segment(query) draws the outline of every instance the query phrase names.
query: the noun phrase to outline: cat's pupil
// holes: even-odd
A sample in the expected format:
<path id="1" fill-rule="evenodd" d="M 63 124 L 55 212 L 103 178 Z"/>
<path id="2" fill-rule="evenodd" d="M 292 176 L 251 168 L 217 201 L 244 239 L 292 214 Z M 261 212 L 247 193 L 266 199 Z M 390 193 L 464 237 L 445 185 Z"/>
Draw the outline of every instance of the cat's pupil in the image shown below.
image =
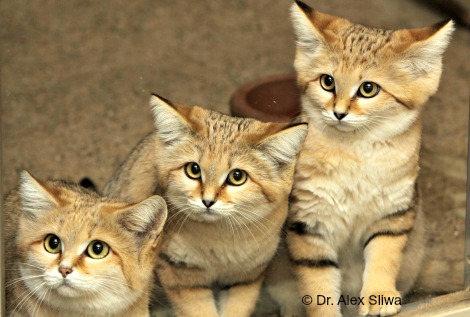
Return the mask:
<path id="1" fill-rule="evenodd" d="M 365 93 L 371 93 L 373 90 L 373 84 L 369 82 L 367 82 L 363 84 L 363 89 Z"/>
<path id="2" fill-rule="evenodd" d="M 198 164 L 194 163 L 191 166 L 191 171 L 194 175 L 198 175 L 200 172 L 200 168 Z"/>
<path id="3" fill-rule="evenodd" d="M 56 249 L 59 245 L 60 243 L 60 239 L 56 236 L 54 236 L 49 239 L 49 246 L 52 250 Z"/>
<path id="4" fill-rule="evenodd" d="M 94 254 L 99 255 L 103 252 L 104 247 L 102 243 L 100 242 L 95 242 L 93 245 L 92 249 L 94 253 Z"/>
<path id="5" fill-rule="evenodd" d="M 239 170 L 235 170 L 233 173 L 233 179 L 236 181 L 240 181 L 242 179 L 243 175 L 241 171 Z"/>
<path id="6" fill-rule="evenodd" d="M 329 76 L 325 76 L 325 77 L 324 81 L 327 87 L 329 87 L 333 85 L 334 83 L 333 77 Z"/>

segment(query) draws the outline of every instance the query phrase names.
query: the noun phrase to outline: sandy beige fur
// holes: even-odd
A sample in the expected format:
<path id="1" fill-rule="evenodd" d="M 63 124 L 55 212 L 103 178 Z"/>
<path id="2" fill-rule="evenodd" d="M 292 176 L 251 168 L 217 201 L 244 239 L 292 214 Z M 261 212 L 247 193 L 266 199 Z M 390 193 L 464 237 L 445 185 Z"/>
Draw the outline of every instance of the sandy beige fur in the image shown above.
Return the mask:
<path id="1" fill-rule="evenodd" d="M 156 259 L 160 235 L 167 215 L 166 204 L 160 196 L 153 196 L 138 204 L 125 203 L 119 200 L 102 197 L 94 192 L 76 185 L 60 181 L 52 181 L 40 182 L 27 173 L 23 171 L 19 188 L 7 196 L 4 207 L 6 242 L 6 283 L 7 316 L 18 317 L 58 317 L 99 316 L 118 317 L 131 316 L 142 317 L 149 316 L 149 300 L 153 282 L 153 269 Z M 91 258 L 87 252 L 87 246 L 95 240 L 106 242 L 110 249 L 109 253 L 102 259 Z M 45 249 L 46 239 L 51 233 L 60 238 L 61 245 L 59 253 L 50 253 Z"/>
<path id="2" fill-rule="evenodd" d="M 254 309 L 267 266 L 276 251 L 281 229 L 287 215 L 288 197 L 292 187 L 295 160 L 308 128 L 305 124 L 290 126 L 286 124 L 262 123 L 252 119 L 234 118 L 197 107 L 187 107 L 175 105 L 157 96 L 152 96 L 151 105 L 155 116 L 156 130 L 141 142 L 114 176 L 105 189 L 105 193 L 136 201 L 155 193 L 163 194 L 169 206 L 169 219 L 165 228 L 165 236 L 156 270 L 162 285 L 178 316 L 234 316 L 238 317 L 249 316 Z M 241 186 L 230 185 L 227 181 L 228 174 L 235 169 L 245 170 L 248 176 L 247 181 Z M 192 162 L 199 164 L 202 175 L 199 179 L 189 179 L 184 170 L 186 165 Z M 213 289 L 223 289 L 217 302 L 214 296 Z M 214 202 L 212 206 L 206 207 L 202 200 Z"/>
<path id="3" fill-rule="evenodd" d="M 394 300 L 392 304 L 373 304 L 368 301 L 369 295 L 381 295 L 399 298 L 410 290 L 418 274 L 424 254 L 424 222 L 417 183 L 421 130 L 420 114 L 424 103 L 437 89 L 442 67 L 441 58 L 454 28 L 451 21 L 420 29 L 392 31 L 366 27 L 315 10 L 297 1 L 292 7 L 291 14 L 297 38 L 297 49 L 295 65 L 302 94 L 303 119 L 309 121 L 309 131 L 301 152 L 296 170 L 288 228 L 287 241 L 291 263 L 298 279 L 298 289 L 301 295 L 310 294 L 314 299 L 313 305 L 306 306 L 307 316 L 374 315 L 392 315 L 399 311 L 401 303 Z M 365 297 L 365 305 L 337 305 L 340 294 Z M 372 82 L 381 87 L 377 95 L 367 98 L 358 92 L 363 82 Z M 330 75 L 334 80 L 334 89 L 328 91 L 321 83 L 322 75 Z M 316 305 L 316 295 L 331 296 L 333 305 Z M 296 308 L 283 308 L 290 314 Z"/>

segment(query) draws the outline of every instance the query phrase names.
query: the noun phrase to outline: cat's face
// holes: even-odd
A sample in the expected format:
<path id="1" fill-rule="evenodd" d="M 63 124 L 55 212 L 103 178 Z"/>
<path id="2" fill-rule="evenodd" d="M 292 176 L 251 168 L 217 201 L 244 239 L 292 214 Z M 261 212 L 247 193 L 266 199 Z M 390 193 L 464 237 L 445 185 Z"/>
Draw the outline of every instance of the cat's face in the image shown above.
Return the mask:
<path id="1" fill-rule="evenodd" d="M 175 207 L 177 211 L 195 220 L 212 222 L 223 219 L 237 223 L 255 221 L 273 211 L 273 207 L 286 202 L 292 183 L 294 162 L 306 133 L 306 124 L 288 127 L 284 124 L 272 124 L 239 118 L 234 118 L 197 107 L 189 108 L 177 106 L 172 107 L 154 95 L 152 102 L 156 119 L 157 133 L 166 145 L 165 154 L 160 155 L 167 185 L 165 197 L 169 203 L 169 208 Z M 168 135 L 166 128 L 171 134 L 171 140 L 164 138 Z"/>
<path id="2" fill-rule="evenodd" d="M 295 66 L 298 73 L 298 82 L 303 92 L 302 99 L 303 109 L 317 128 L 327 132 L 365 136 L 378 139 L 383 139 L 400 133 L 409 127 L 416 119 L 424 102 L 436 91 L 441 71 L 441 56 L 448 43 L 453 27 L 452 22 L 443 23 L 423 29 L 391 31 L 372 28 L 350 23 L 346 20 L 318 12 L 299 2 L 293 5 L 291 12 L 298 40 Z"/>
<path id="3" fill-rule="evenodd" d="M 64 312 L 88 310 L 117 312 L 131 305 L 142 293 L 147 291 L 148 282 L 151 278 L 156 251 L 155 241 L 161 230 L 166 216 L 166 207 L 162 198 L 155 195 L 138 205 L 130 205 L 100 197 L 76 187 L 52 183 L 41 184 L 24 173 L 20 191 L 23 212 L 17 237 L 19 264 L 21 275 L 28 289 L 40 299 Z"/>

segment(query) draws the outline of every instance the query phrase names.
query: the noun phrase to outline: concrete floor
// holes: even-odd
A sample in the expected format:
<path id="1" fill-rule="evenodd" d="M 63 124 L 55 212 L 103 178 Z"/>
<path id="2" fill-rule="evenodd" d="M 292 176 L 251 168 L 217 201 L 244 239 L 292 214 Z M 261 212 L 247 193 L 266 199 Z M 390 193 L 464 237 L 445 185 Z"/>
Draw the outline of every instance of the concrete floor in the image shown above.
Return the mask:
<path id="1" fill-rule="evenodd" d="M 39 178 L 63 178 L 77 181 L 84 176 L 90 176 L 101 188 L 134 146 L 153 126 L 148 100 L 152 91 L 178 103 L 195 104 L 228 113 L 228 99 L 241 84 L 267 75 L 293 72 L 294 39 L 288 13 L 292 0 L 191 1 L 176 0 L 98 1 L 73 0 L 65 1 L 46 1 L 6 0 L 0 2 L 0 21 L 2 129 L 2 158 L 3 194 L 16 186 L 20 169 L 26 169 Z M 470 66 L 468 62 L 470 43 L 470 31 L 458 28 L 443 61 L 445 66 L 439 91 L 429 102 L 424 112 L 424 127 L 421 182 L 425 209 L 429 220 L 430 258 L 463 259 L 467 140 Z M 408 0 L 364 0 L 358 1 L 322 0 L 307 0 L 309 4 L 322 11 L 347 18 L 354 22 L 384 28 L 408 28 L 425 26 L 448 18 L 444 13 L 431 10 L 421 3 Z"/>

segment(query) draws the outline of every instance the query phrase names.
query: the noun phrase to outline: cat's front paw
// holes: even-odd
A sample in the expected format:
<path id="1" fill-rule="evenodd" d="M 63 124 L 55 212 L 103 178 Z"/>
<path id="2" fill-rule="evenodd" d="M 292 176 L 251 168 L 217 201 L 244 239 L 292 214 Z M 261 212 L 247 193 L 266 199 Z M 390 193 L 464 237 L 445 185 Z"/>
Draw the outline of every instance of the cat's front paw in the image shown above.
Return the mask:
<path id="1" fill-rule="evenodd" d="M 363 292 L 364 304 L 359 307 L 359 316 L 390 316 L 396 314 L 400 311 L 401 307 L 401 296 L 398 291 L 394 290 L 395 291 L 379 291 Z"/>

